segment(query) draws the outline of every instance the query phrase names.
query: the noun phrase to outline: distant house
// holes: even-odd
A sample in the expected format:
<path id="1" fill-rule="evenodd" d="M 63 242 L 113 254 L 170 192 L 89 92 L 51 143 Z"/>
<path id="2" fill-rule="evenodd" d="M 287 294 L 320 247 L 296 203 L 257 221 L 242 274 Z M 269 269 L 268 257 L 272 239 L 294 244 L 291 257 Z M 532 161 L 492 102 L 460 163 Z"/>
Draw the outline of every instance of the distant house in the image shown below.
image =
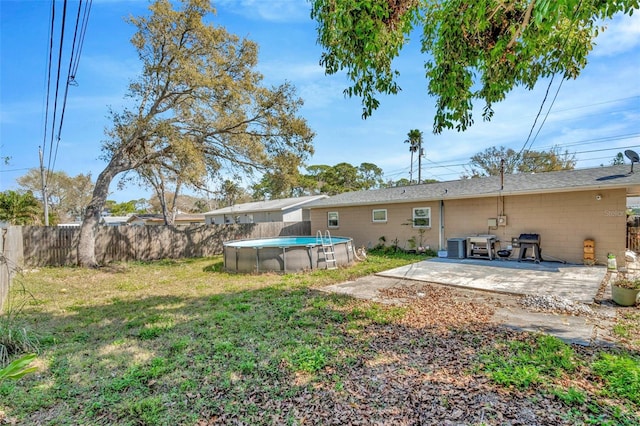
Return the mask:
<path id="1" fill-rule="evenodd" d="M 77 228 L 81 226 L 81 223 L 79 222 L 73 222 L 71 223 L 63 223 L 57 224 L 57 227 L 60 228 Z"/>
<path id="2" fill-rule="evenodd" d="M 162 215 L 154 214 L 140 214 L 136 215 L 132 215 L 128 220 L 128 224 L 134 226 L 160 226 L 165 224 L 164 218 Z M 174 220 L 174 225 L 186 225 L 205 224 L 205 218 L 204 214 L 186 214 L 178 213 Z"/>
<path id="3" fill-rule="evenodd" d="M 311 206 L 311 229 L 329 229 L 333 235 L 352 237 L 356 246 L 371 247 L 383 242 L 409 248 L 416 243 L 434 249 L 447 250 L 449 241 L 484 235 L 493 235 L 498 240 L 500 248 L 507 249 L 523 234 L 539 234 L 543 258 L 563 260 L 576 263 L 583 262 L 585 240 L 595 240 L 595 261 L 606 264 L 609 252 L 622 261 L 627 245 L 627 214 L 628 198 L 640 196 L 640 171 L 631 172 L 628 165 L 616 166 L 530 174 L 508 174 L 503 177 L 495 176 L 345 193 L 317 201 Z"/>
<path id="4" fill-rule="evenodd" d="M 329 197 L 325 195 L 310 196 L 254 202 L 239 204 L 219 209 L 204 213 L 206 224 L 260 223 L 269 222 L 294 222 L 307 221 L 310 219 L 307 205 L 314 202 Z"/>
<path id="5" fill-rule="evenodd" d="M 130 216 L 101 216 L 99 223 L 104 226 L 116 226 L 127 225 L 130 218 Z"/>

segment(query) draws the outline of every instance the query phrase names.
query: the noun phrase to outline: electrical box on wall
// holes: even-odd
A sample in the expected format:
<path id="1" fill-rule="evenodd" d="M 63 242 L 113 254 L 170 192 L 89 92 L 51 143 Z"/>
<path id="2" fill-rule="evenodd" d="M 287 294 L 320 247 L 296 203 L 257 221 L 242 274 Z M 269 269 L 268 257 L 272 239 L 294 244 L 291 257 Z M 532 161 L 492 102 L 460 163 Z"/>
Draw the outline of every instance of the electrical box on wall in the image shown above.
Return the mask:
<path id="1" fill-rule="evenodd" d="M 489 218 L 488 221 L 488 227 L 493 228 L 498 226 L 498 220 L 495 218 Z"/>
<path id="2" fill-rule="evenodd" d="M 497 220 L 498 226 L 506 226 L 507 224 L 507 216 L 498 216 Z"/>

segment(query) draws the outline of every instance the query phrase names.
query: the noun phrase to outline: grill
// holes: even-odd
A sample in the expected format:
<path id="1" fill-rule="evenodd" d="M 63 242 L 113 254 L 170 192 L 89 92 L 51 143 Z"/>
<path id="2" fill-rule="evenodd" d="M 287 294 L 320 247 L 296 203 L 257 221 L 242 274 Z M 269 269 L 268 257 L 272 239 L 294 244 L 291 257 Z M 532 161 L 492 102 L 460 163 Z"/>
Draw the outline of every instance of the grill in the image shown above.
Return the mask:
<path id="1" fill-rule="evenodd" d="M 520 234 L 517 240 L 519 247 L 519 256 L 518 261 L 525 260 L 532 260 L 536 262 L 534 263 L 539 263 L 543 260 L 541 256 L 540 239 L 540 234 Z M 526 254 L 527 250 L 532 250 L 532 257 L 527 257 Z"/>
<path id="2" fill-rule="evenodd" d="M 468 258 L 482 258 L 492 260 L 495 258 L 495 246 L 497 239 L 495 235 L 486 234 L 484 235 L 479 235 L 467 237 L 466 241 L 467 243 L 466 247 L 467 253 L 466 252 Z"/>

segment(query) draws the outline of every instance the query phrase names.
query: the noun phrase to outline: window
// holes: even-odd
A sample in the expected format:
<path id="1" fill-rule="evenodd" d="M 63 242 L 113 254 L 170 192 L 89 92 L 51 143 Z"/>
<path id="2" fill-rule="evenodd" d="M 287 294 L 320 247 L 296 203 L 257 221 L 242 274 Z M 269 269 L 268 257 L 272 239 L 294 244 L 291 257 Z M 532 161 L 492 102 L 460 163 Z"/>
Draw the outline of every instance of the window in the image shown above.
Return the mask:
<path id="1" fill-rule="evenodd" d="M 339 219 L 338 212 L 328 212 L 328 227 L 331 228 L 335 228 L 339 226 Z"/>
<path id="2" fill-rule="evenodd" d="M 413 228 L 426 228 L 431 226 L 430 221 L 430 208 L 413 208 Z"/>
<path id="3" fill-rule="evenodd" d="M 387 210 L 385 209 L 374 209 L 372 212 L 372 218 L 373 222 L 387 222 Z"/>

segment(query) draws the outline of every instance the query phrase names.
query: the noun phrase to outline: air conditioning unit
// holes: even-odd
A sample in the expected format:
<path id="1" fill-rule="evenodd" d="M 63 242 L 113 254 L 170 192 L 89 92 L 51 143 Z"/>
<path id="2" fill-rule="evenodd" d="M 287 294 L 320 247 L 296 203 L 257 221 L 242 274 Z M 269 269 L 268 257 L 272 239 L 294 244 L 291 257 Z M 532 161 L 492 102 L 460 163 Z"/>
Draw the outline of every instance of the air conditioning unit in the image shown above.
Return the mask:
<path id="1" fill-rule="evenodd" d="M 453 238 L 447 240 L 447 257 L 450 258 L 461 259 L 466 258 L 466 238 Z"/>

